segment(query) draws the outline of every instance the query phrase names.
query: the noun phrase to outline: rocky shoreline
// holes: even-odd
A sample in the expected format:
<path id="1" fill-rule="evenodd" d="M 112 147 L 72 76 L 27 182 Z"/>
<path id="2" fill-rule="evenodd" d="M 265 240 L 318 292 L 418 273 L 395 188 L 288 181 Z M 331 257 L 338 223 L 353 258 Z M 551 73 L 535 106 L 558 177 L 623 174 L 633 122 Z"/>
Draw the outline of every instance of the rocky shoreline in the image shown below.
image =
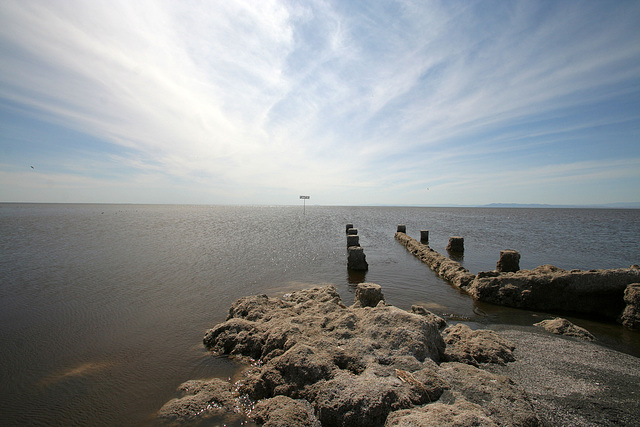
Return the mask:
<path id="1" fill-rule="evenodd" d="M 357 286 L 355 302 L 349 307 L 343 303 L 334 285 L 296 291 L 279 298 L 260 295 L 241 298 L 231 306 L 227 320 L 208 331 L 202 341 L 214 354 L 237 357 L 247 362 L 241 380 L 235 383 L 219 379 L 185 381 L 179 389 L 182 395 L 166 403 L 157 414 L 164 422 L 181 425 L 196 423 L 208 418 L 230 416 L 268 426 L 424 426 L 506 425 L 517 426 L 553 425 L 549 401 L 529 386 L 536 381 L 527 382 L 529 362 L 529 343 L 522 338 L 540 334 L 516 335 L 488 330 L 472 330 L 463 323 L 447 327 L 444 320 L 420 307 L 415 307 L 409 312 L 386 304 L 380 286 L 372 284 L 361 284 Z M 622 409 L 624 416 L 611 417 L 612 421 L 638 418 L 640 411 L 628 405 Z M 638 379 L 638 359 L 623 354 L 622 363 L 634 362 L 627 379 Z M 552 341 L 548 351 L 564 339 L 546 333 Z M 537 361 L 546 359 L 533 357 L 533 367 Z M 563 357 L 561 353 L 550 358 Z"/>

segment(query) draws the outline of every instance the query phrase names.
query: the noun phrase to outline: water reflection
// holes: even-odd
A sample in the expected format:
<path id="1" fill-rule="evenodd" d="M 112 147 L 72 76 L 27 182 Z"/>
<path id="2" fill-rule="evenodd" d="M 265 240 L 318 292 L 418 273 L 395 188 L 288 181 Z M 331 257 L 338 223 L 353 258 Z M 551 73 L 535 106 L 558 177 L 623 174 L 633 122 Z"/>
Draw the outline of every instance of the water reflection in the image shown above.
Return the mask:
<path id="1" fill-rule="evenodd" d="M 367 271 L 361 271 L 357 270 L 347 269 L 347 282 L 352 285 L 356 285 L 360 283 L 364 283 L 366 280 Z"/>

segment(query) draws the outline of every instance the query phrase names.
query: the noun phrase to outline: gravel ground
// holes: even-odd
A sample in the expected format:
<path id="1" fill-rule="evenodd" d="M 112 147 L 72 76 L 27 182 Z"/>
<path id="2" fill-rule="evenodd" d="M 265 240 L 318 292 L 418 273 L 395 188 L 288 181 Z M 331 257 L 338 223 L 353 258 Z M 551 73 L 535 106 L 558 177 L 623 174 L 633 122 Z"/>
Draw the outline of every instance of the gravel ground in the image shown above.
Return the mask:
<path id="1" fill-rule="evenodd" d="M 556 335 L 531 327 L 511 327 L 496 325 L 489 327 L 516 344 L 515 356 L 517 360 L 503 366 L 486 364 L 483 369 L 508 376 L 529 394 L 538 416 L 543 426 L 640 426 L 640 359 L 636 357 L 605 348 L 594 343 Z"/>

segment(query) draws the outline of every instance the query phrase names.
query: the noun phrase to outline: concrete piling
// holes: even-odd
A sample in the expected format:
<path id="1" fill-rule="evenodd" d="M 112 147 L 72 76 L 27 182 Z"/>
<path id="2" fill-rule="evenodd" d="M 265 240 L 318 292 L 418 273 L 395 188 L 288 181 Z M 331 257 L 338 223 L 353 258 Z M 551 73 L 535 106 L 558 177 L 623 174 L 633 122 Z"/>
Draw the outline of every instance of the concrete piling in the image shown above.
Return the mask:
<path id="1" fill-rule="evenodd" d="M 519 252 L 514 250 L 508 249 L 506 250 L 500 250 L 500 257 L 497 263 L 496 270 L 499 272 L 516 272 L 520 270 L 519 264 L 520 256 Z"/>
<path id="2" fill-rule="evenodd" d="M 420 241 L 423 243 L 428 243 L 429 239 L 429 230 L 421 230 L 420 233 Z"/>
<path id="3" fill-rule="evenodd" d="M 348 256 L 347 265 L 349 269 L 353 270 L 357 270 L 361 271 L 368 270 L 368 265 L 366 261 L 366 257 L 364 253 L 363 248 L 359 246 L 352 246 L 348 248 Z"/>
<path id="4" fill-rule="evenodd" d="M 454 253 L 458 253 L 460 254 L 464 252 L 464 238 L 459 236 L 454 236 L 450 237 L 449 242 L 446 248 L 447 251 Z"/>
<path id="5" fill-rule="evenodd" d="M 400 224 L 397 227 L 397 232 L 404 233 L 406 233 L 406 225 Z"/>
<path id="6" fill-rule="evenodd" d="M 352 271 L 364 271 L 368 270 L 368 262 L 367 264 L 363 248 L 359 245 L 359 239 L 358 230 L 354 228 L 352 223 L 346 224 L 347 242 L 347 248 L 348 252 L 347 265 L 348 269 Z"/>

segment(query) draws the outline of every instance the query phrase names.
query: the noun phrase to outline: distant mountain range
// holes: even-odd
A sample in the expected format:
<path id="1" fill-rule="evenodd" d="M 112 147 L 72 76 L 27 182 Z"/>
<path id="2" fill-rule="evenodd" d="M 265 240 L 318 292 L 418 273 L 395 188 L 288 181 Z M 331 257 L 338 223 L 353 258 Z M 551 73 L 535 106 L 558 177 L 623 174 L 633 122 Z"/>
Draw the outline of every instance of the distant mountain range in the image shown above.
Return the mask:
<path id="1" fill-rule="evenodd" d="M 640 209 L 640 202 L 621 202 L 619 203 L 598 204 L 588 205 L 563 205 L 541 204 L 529 204 L 507 203 L 494 203 L 475 206 L 478 207 L 513 208 L 587 208 L 632 209 Z"/>
<path id="2" fill-rule="evenodd" d="M 483 208 L 579 208 L 602 209 L 640 209 L 640 202 L 620 202 L 618 203 L 597 204 L 585 205 L 572 205 L 568 204 L 564 205 L 558 204 L 537 204 L 507 203 L 493 203 L 481 205 L 463 204 L 435 204 L 429 205 L 425 204 L 415 205 L 408 205 L 406 206 L 427 207 L 460 207 Z M 365 205 L 368 206 L 405 206 L 403 205 L 386 205 Z"/>

